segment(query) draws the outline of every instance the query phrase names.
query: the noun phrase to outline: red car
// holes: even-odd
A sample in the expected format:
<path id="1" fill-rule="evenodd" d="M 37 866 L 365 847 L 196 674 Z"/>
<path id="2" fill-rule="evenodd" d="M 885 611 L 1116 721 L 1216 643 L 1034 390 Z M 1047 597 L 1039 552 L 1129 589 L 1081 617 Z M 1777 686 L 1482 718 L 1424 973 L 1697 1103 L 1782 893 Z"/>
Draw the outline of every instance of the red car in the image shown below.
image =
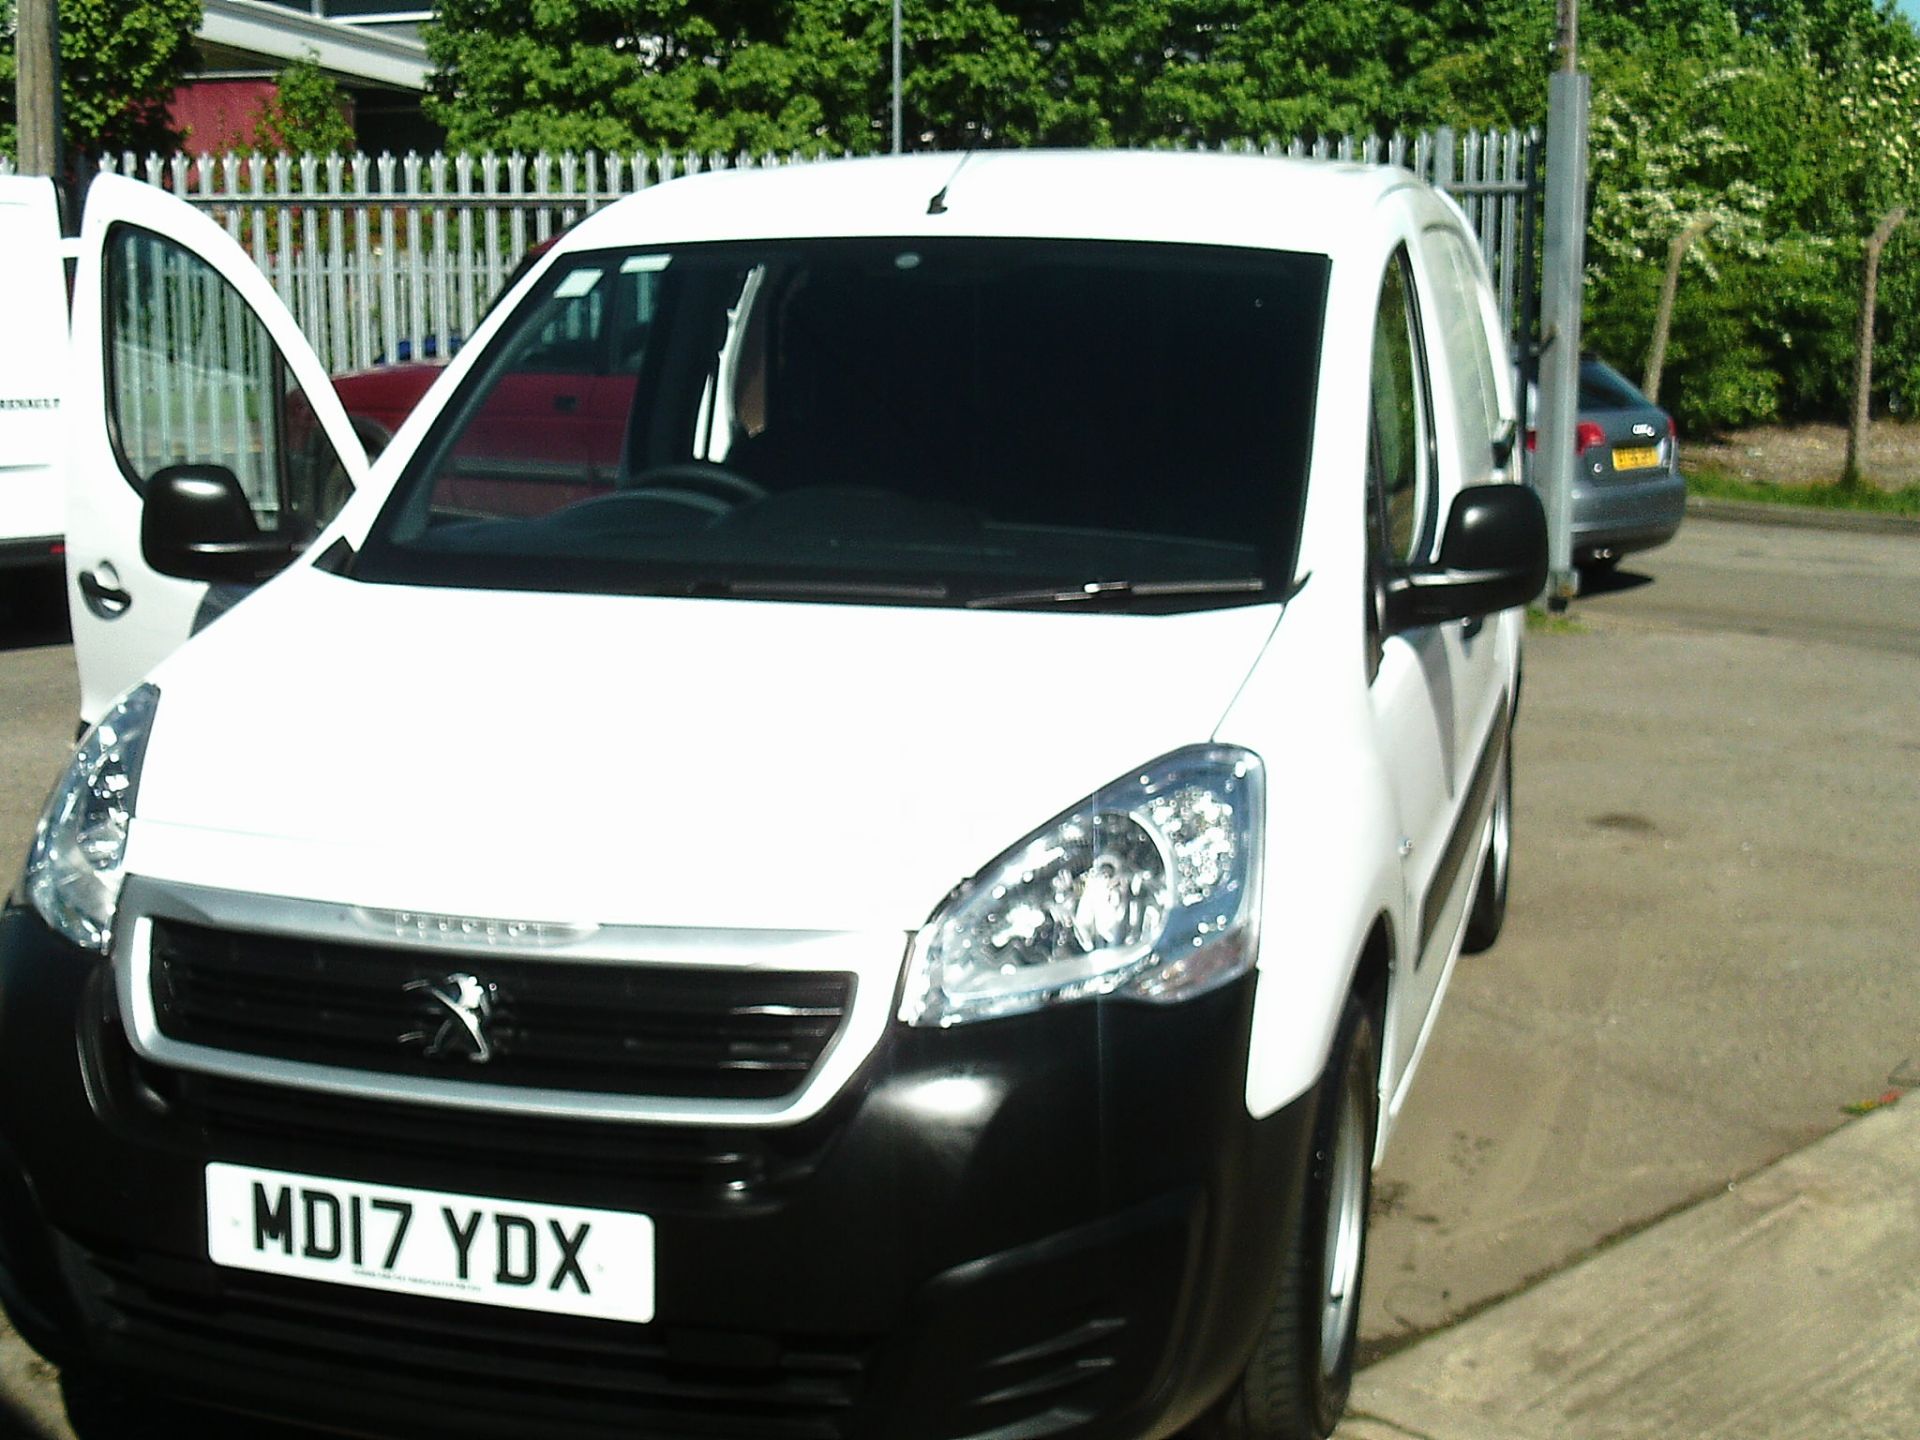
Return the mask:
<path id="1" fill-rule="evenodd" d="M 613 488 L 625 440 L 624 425 L 652 317 L 641 312 L 642 287 L 628 282 L 609 295 L 583 293 L 558 311 L 555 319 L 502 357 L 500 373 L 477 389 L 478 414 L 472 418 L 436 490 L 436 505 L 488 515 L 541 513 Z M 369 456 L 377 455 L 443 370 L 444 360 L 392 364 L 334 377 L 334 385 Z M 504 295 L 553 242 L 532 249 L 501 290 Z"/>

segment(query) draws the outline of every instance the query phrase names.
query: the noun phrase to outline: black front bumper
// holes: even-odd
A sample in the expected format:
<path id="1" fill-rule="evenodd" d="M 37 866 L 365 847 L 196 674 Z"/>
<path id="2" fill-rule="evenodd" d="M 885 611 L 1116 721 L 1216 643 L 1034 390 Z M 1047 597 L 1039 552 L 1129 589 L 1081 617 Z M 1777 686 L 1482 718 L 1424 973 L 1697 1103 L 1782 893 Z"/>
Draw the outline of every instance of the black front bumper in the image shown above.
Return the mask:
<path id="1" fill-rule="evenodd" d="M 512 1118 L 361 1101 L 155 1069 L 132 1055 L 120 1026 L 107 967 L 58 940 L 27 910 L 0 917 L 0 1294 L 22 1335 L 56 1362 L 104 1369 L 184 1398 L 372 1435 L 708 1437 L 712 1440 L 1005 1440 L 1052 1435 L 1132 1440 L 1173 1434 L 1230 1384 L 1263 1327 L 1279 1260 L 1274 1250 L 1309 1154 L 1311 1098 L 1254 1122 L 1242 1102 L 1253 980 L 1170 1007 L 1098 1002 L 940 1032 L 894 1026 L 849 1088 L 815 1120 L 776 1130 L 712 1130 Z M 647 1326 L 580 1320 L 226 1270 L 207 1261 L 203 1169 L 210 1159 L 393 1185 L 648 1213 L 657 1221 L 657 1319 Z"/>

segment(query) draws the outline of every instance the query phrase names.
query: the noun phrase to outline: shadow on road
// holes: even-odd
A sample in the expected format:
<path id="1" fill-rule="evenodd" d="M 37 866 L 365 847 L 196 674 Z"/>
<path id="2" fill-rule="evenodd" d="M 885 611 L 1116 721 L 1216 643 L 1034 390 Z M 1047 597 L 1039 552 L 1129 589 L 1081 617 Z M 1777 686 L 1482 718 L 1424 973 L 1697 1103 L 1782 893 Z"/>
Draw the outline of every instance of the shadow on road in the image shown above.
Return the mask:
<path id="1" fill-rule="evenodd" d="M 10 1403 L 0 1400 L 0 1440 L 64 1440 L 64 1432 L 52 1429 L 44 1422 L 13 1407 Z"/>
<path id="2" fill-rule="evenodd" d="M 1644 573 L 1613 568 L 1609 570 L 1582 570 L 1579 585 L 1579 593 L 1582 598 L 1628 592 L 1653 583 L 1653 577 Z"/>
<path id="3" fill-rule="evenodd" d="M 64 575 L 57 571 L 52 573 L 0 574 L 0 651 L 20 650 L 69 643 L 70 629 L 67 613 Z"/>
<path id="4" fill-rule="evenodd" d="M 261 1421 L 249 1416 L 199 1409 L 97 1383 L 63 1383 L 62 1393 L 71 1429 L 61 1433 L 77 1440 L 326 1440 L 320 1432 Z M 42 1431 L 22 1431 L 22 1440 L 41 1440 Z M 0 1440 L 16 1440 L 14 1433 L 0 1428 Z"/>

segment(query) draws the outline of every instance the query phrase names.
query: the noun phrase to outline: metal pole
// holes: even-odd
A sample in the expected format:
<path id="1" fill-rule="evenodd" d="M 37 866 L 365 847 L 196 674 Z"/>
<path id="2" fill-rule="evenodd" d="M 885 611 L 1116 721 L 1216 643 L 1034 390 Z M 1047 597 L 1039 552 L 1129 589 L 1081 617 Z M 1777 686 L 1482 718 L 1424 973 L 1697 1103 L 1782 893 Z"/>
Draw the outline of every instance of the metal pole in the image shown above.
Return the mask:
<path id="1" fill-rule="evenodd" d="M 892 153 L 902 154 L 904 133 L 902 91 L 903 48 L 902 31 L 902 0 L 893 0 L 892 10 L 891 66 L 892 120 Z"/>
<path id="2" fill-rule="evenodd" d="M 18 0 L 16 19 L 17 72 L 16 81 L 18 166 L 21 175 L 60 176 L 60 120 L 58 100 L 58 57 L 56 0 Z"/>
<path id="3" fill-rule="evenodd" d="M 1577 0 L 1561 0 L 1562 68 L 1550 78 L 1542 299 L 1543 354 L 1541 358 L 1536 479 L 1547 516 L 1549 539 L 1549 578 L 1546 599 L 1550 609 L 1564 610 L 1576 587 L 1572 553 L 1571 496 L 1577 457 L 1575 453 L 1586 221 L 1589 80 L 1576 66 Z"/>

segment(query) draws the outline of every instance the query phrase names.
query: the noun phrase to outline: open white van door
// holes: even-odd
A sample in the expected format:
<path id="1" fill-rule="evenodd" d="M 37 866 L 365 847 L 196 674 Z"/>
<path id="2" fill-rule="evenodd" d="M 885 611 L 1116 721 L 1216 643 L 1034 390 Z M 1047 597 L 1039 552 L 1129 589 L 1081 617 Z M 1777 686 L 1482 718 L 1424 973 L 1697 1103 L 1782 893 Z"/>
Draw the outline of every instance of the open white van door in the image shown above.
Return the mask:
<path id="1" fill-rule="evenodd" d="M 216 586 L 159 573 L 142 551 L 142 505 L 153 480 L 174 466 L 218 467 L 236 479 L 260 535 L 299 543 L 317 535 L 366 476 L 367 458 L 321 364 L 272 287 L 235 240 L 191 206 L 150 185 L 121 177 L 101 176 L 88 189 L 73 306 L 73 357 L 67 394 L 68 496 L 66 523 L 69 599 L 85 720 L 96 720 L 115 697 L 248 588 Z"/>
<path id="2" fill-rule="evenodd" d="M 60 405 L 68 348 L 67 302 L 56 194 L 51 180 L 35 177 L 0 177 L 0 275 L 6 276 L 5 326 L 0 338 L 0 570 L 58 563 L 63 522 Z"/>

